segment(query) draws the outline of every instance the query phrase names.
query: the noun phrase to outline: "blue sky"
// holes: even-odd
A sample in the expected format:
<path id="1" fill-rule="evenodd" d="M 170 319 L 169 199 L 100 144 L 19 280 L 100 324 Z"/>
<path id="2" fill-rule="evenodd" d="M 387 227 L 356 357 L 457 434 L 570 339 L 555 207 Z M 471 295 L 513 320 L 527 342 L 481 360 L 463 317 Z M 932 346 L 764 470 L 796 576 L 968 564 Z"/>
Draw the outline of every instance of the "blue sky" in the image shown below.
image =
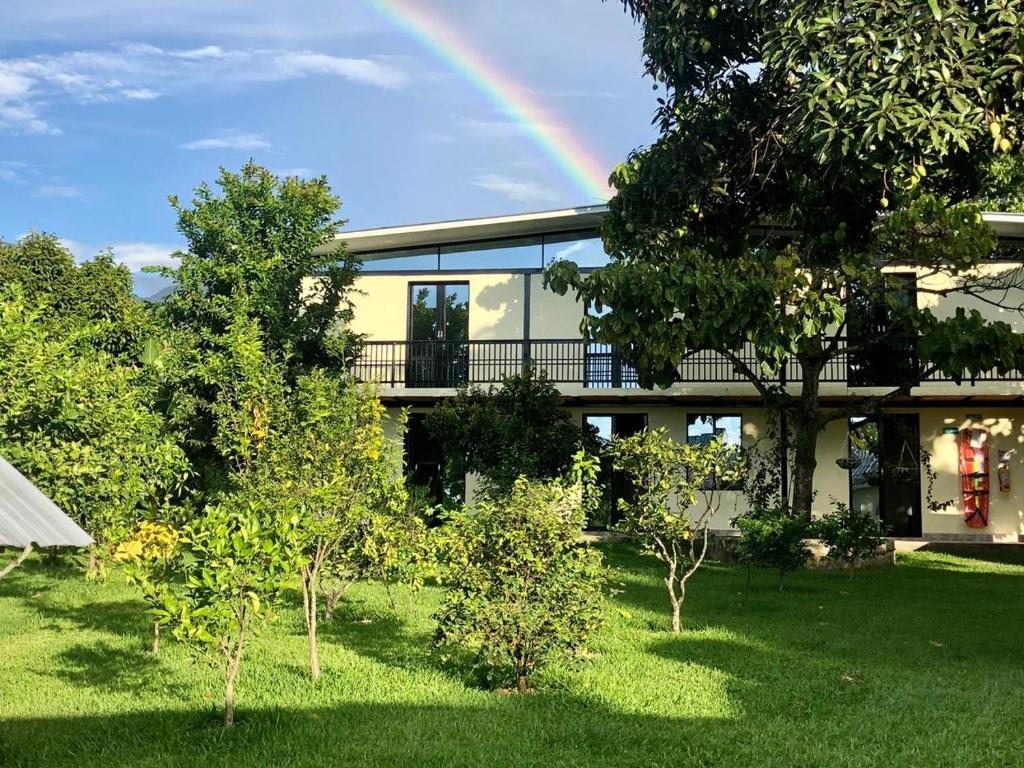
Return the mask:
<path id="1" fill-rule="evenodd" d="M 423 47 L 359 0 L 4 0 L 0 15 L 0 238 L 12 240 L 33 229 L 57 233 L 82 257 L 109 246 L 131 268 L 167 261 L 167 254 L 181 245 L 166 196 L 187 197 L 197 182 L 214 179 L 219 165 L 237 169 L 249 156 L 278 173 L 328 176 L 352 229 L 594 203 L 505 114 Z M 641 70 L 639 32 L 617 2 L 581 0 L 420 0 L 430 11 L 456 23 L 504 72 L 511 74 L 558 114 L 610 169 L 632 149 L 651 140 L 654 96 Z"/>

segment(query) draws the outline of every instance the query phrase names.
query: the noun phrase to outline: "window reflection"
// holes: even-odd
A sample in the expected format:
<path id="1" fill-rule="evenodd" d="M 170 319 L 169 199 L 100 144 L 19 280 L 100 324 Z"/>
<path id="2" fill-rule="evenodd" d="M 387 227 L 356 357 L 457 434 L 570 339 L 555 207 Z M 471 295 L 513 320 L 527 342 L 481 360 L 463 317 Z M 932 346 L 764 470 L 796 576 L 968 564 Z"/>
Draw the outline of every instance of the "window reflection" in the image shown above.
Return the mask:
<path id="1" fill-rule="evenodd" d="M 411 249 L 373 254 L 369 254 L 364 257 L 363 271 L 433 271 L 438 269 L 438 256 L 436 246 L 431 248 Z"/>
<path id="2" fill-rule="evenodd" d="M 579 233 L 572 233 L 563 235 L 550 235 L 545 238 L 545 248 L 544 252 L 545 268 L 557 261 L 562 260 L 574 261 L 580 268 L 592 268 L 606 266 L 610 259 L 605 252 L 602 240 L 598 237 L 581 237 Z"/>
<path id="3" fill-rule="evenodd" d="M 445 270 L 514 269 L 539 269 L 542 265 L 542 239 L 535 238 L 495 241 L 488 243 L 482 243 L 442 246 L 440 252 L 440 269 Z"/>

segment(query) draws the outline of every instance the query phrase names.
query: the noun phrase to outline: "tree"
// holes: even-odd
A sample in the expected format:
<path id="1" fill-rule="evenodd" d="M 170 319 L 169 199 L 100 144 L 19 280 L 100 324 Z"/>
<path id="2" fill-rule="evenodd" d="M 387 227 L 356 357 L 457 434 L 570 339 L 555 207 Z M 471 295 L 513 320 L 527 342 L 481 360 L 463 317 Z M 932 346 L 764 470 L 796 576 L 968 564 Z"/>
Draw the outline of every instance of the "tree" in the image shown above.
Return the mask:
<path id="1" fill-rule="evenodd" d="M 230 470 L 216 445 L 218 426 L 213 407 L 233 372 L 226 362 L 228 329 L 244 321 L 259 329 L 263 351 L 284 366 L 285 381 L 292 383 L 305 371 L 318 366 L 343 366 L 355 352 L 358 340 L 344 329 L 353 314 L 349 295 L 359 264 L 335 239 L 340 223 L 334 219 L 339 203 L 324 179 L 280 179 L 251 161 L 237 174 L 222 170 L 218 180 L 219 194 L 204 183 L 197 187 L 190 207 L 171 197 L 180 230 L 188 242 L 188 252 L 179 253 L 179 267 L 155 270 L 176 283 L 173 293 L 154 309 L 166 332 L 162 342 L 164 407 L 177 428 L 185 434 L 191 459 L 203 471 L 202 488 L 216 490 Z"/>
<path id="2" fill-rule="evenodd" d="M 190 469 L 176 438 L 151 406 L 152 393 L 141 370 L 102 350 L 95 341 L 106 333 L 103 324 L 90 323 L 78 317 L 64 317 L 52 311 L 43 295 L 32 309 L 27 307 L 17 287 L 0 293 L 0 416 L 0 448 L 7 459 L 92 535 L 102 554 L 147 511 L 182 493 Z"/>
<path id="3" fill-rule="evenodd" d="M 298 516 L 281 511 L 272 495 L 252 486 L 223 496 L 184 527 L 180 537 L 181 555 L 175 560 L 178 577 L 152 586 L 146 596 L 157 606 L 155 613 L 159 622 L 172 625 L 174 636 L 206 656 L 223 674 L 225 689 L 224 726 L 231 727 L 234 723 L 235 688 L 245 648 L 254 633 L 272 614 L 272 605 L 291 582 L 302 561 L 300 520 Z"/>
<path id="4" fill-rule="evenodd" d="M 55 316 L 91 325 L 93 329 L 93 344 L 116 355 L 134 355 L 151 331 L 143 304 L 134 296 L 132 275 L 126 267 L 115 263 L 111 251 L 106 251 L 78 265 L 66 247 L 53 234 L 29 233 L 13 244 L 0 241 L 0 287 L 18 285 L 25 300 L 31 307 L 43 302 Z"/>
<path id="5" fill-rule="evenodd" d="M 312 678 L 320 678 L 317 638 L 318 600 L 324 575 L 354 580 L 404 554 L 392 551 L 383 541 L 385 532 L 406 522 L 407 498 L 401 476 L 401 457 L 398 441 L 385 433 L 386 412 L 374 388 L 355 384 L 341 376 L 318 370 L 300 378 L 287 406 L 286 422 L 272 442 L 255 481 L 273 488 L 280 508 L 290 510 L 302 520 L 304 560 L 300 572 Z"/>
<path id="6" fill-rule="evenodd" d="M 688 580 L 701 568 L 707 553 L 711 521 L 721 508 L 722 490 L 733 487 L 743 476 L 743 461 L 737 449 L 716 438 L 705 444 L 676 443 L 662 430 L 655 430 L 612 441 L 610 452 L 616 467 L 631 479 L 636 493 L 635 500 L 622 501 L 624 517 L 620 527 L 626 533 L 638 538 L 645 550 L 661 560 L 665 568 L 664 580 L 671 606 L 672 632 L 680 632 L 680 615 L 687 593 Z"/>
<path id="7" fill-rule="evenodd" d="M 959 380 L 993 369 L 1004 372 L 1024 366 L 1024 344 L 1008 323 L 988 321 L 975 309 L 940 318 L 930 308 L 905 302 L 898 272 L 914 272 L 918 293 L 939 297 L 974 296 L 991 305 L 1013 306 L 1005 297 L 1024 284 L 1020 268 L 996 273 L 980 269 L 997 242 L 978 212 L 994 154 L 1020 154 L 1024 66 L 1018 44 L 1024 23 L 1021 0 L 922 2 L 918 0 L 738 0 L 714 4 L 705 0 L 624 0 L 625 7 L 643 26 L 645 70 L 664 91 L 656 110 L 657 142 L 632 154 L 611 176 L 616 191 L 602 232 L 612 263 L 585 278 L 571 262 L 553 265 L 546 278 L 552 287 L 611 311 L 583 320 L 586 334 L 619 347 L 646 386 L 672 384 L 682 357 L 701 350 L 719 354 L 786 419 L 781 439 L 792 440 L 792 509 L 810 519 L 818 434 L 829 421 L 876 411 L 934 372 Z M 819 385 L 830 366 L 854 365 L 890 351 L 901 361 L 884 369 L 885 394 L 853 397 L 843 405 L 824 405 L 818 399 Z M 884 327 L 869 327 L 864 311 L 868 306 L 885 318 Z M 784 371 L 794 371 L 798 392 L 779 383 Z"/>
<path id="8" fill-rule="evenodd" d="M 452 513 L 444 531 L 444 548 L 449 559 L 444 603 L 437 615 L 439 646 L 467 648 L 492 682 L 512 680 L 520 692 L 528 690 L 530 676 L 555 654 L 576 655 L 601 623 L 602 587 L 605 579 L 600 552 L 579 544 L 585 514 L 584 505 L 597 472 L 595 461 L 582 459 L 581 453 L 571 480 L 540 481 L 519 477 L 508 494 L 488 498 L 472 509 Z"/>
<path id="9" fill-rule="evenodd" d="M 560 393 L 543 372 L 537 373 L 532 366 L 526 366 L 522 373 L 506 377 L 501 386 L 485 390 L 476 386 L 463 386 L 454 397 L 439 404 L 426 417 L 426 427 L 441 444 L 448 475 L 461 477 L 468 473 L 477 473 L 482 477 L 484 489 L 489 492 L 508 493 L 519 476 L 535 479 L 553 479 L 567 472 L 572 465 L 574 455 L 587 438 L 583 430 L 574 424 L 563 407 Z"/>

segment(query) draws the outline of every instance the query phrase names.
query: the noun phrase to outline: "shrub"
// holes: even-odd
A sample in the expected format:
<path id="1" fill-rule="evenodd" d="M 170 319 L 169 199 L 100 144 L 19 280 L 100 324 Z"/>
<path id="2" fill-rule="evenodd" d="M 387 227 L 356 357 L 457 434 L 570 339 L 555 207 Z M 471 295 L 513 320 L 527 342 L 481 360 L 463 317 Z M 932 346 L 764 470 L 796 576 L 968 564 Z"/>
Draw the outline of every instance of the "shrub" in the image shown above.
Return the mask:
<path id="1" fill-rule="evenodd" d="M 827 556 L 829 560 L 843 563 L 848 567 L 852 579 L 857 562 L 874 556 L 877 552 L 883 536 L 883 525 L 880 519 L 854 510 L 844 503 L 836 503 L 834 512 L 816 521 L 814 528 L 815 534 L 828 548 Z"/>
<path id="2" fill-rule="evenodd" d="M 808 522 L 801 516 L 792 515 L 787 507 L 775 507 L 740 516 L 734 521 L 742 534 L 737 550 L 741 561 L 749 567 L 754 566 L 777 569 L 779 573 L 779 590 L 783 591 L 785 574 L 804 565 L 810 554 L 803 540 L 808 534 Z"/>
<path id="3" fill-rule="evenodd" d="M 506 377 L 500 386 L 485 390 L 479 387 L 463 387 L 454 398 L 439 405 L 426 417 L 426 427 L 443 447 L 446 474 L 451 477 L 463 477 L 468 473 L 480 474 L 484 491 L 506 495 L 520 475 L 532 479 L 554 479 L 569 471 L 575 454 L 587 438 L 583 429 L 572 421 L 563 406 L 560 392 L 544 373 L 536 373 L 531 366 L 526 366 L 522 374 Z"/>
<path id="4" fill-rule="evenodd" d="M 686 596 L 687 583 L 702 565 L 708 549 L 708 532 L 711 520 L 721 507 L 722 489 L 729 487 L 742 476 L 743 463 L 736 449 L 716 439 L 705 445 L 677 443 L 669 438 L 664 430 L 656 430 L 613 441 L 610 452 L 617 468 L 629 477 L 635 490 L 635 501 L 621 501 L 624 517 L 619 529 L 639 539 L 645 551 L 660 559 L 665 567 L 665 580 L 672 611 L 672 632 L 680 632 L 680 612 Z"/>
<path id="5" fill-rule="evenodd" d="M 584 485 L 593 482 L 595 463 L 578 461 L 572 480 L 534 481 L 519 477 L 508 494 L 486 499 L 474 508 L 450 514 L 444 541 L 450 558 L 447 595 L 438 615 L 438 646 L 445 649 L 461 648 L 471 653 L 491 684 L 514 682 L 521 693 L 529 688 L 529 676 L 555 655 L 574 657 L 601 623 L 605 575 L 600 552 L 578 544 L 584 520 Z"/>

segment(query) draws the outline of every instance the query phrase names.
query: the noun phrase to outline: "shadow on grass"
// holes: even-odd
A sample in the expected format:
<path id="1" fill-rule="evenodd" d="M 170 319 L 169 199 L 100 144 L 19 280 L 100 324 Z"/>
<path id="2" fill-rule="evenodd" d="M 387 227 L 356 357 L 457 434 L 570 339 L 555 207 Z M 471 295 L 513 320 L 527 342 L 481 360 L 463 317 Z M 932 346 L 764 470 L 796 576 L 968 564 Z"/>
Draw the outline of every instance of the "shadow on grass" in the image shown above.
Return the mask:
<path id="1" fill-rule="evenodd" d="M 324 620 L 318 625 L 322 641 L 333 642 L 360 655 L 386 665 L 412 670 L 419 669 L 447 672 L 437 655 L 432 652 L 432 636 L 428 631 L 416 630 L 405 617 L 401 605 L 398 614 L 389 608 L 371 605 L 358 599 L 350 598 L 339 603 L 331 620 Z"/>
<path id="2" fill-rule="evenodd" d="M 129 650 L 104 642 L 91 644 L 77 644 L 63 651 L 56 657 L 56 667 L 48 667 L 38 673 L 55 675 L 73 685 L 114 692 L 129 690 L 158 689 L 169 694 L 184 695 L 187 691 L 187 687 L 174 672 L 162 666 L 158 656 L 138 650 Z"/>
<path id="3" fill-rule="evenodd" d="M 326 708 L 257 710 L 238 709 L 236 728 L 224 731 L 214 719 L 181 710 L 127 714 L 116 717 L 88 716 L 8 721 L 0 737 L 0 756 L 5 767 L 69 765 L 146 768 L 169 766 L 272 766 L 280 768 L 339 766 L 495 766 L 680 765 L 700 742 L 728 734 L 728 721 L 675 719 L 621 714 L 589 701 L 538 696 L 494 698 L 492 705 L 467 707 L 361 703 Z"/>

